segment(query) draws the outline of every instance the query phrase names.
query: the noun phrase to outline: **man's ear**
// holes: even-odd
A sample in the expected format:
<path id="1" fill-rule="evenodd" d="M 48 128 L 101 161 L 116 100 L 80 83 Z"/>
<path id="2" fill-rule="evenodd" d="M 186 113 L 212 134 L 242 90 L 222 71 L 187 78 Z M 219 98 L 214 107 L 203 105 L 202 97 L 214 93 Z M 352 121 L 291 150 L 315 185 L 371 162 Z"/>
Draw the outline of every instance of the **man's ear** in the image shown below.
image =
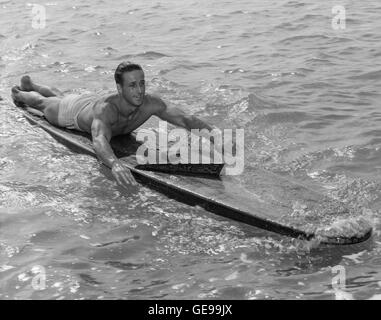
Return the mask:
<path id="1" fill-rule="evenodd" d="M 122 94 L 122 86 L 121 85 L 117 83 L 116 86 L 117 86 L 117 90 L 119 94 Z"/>

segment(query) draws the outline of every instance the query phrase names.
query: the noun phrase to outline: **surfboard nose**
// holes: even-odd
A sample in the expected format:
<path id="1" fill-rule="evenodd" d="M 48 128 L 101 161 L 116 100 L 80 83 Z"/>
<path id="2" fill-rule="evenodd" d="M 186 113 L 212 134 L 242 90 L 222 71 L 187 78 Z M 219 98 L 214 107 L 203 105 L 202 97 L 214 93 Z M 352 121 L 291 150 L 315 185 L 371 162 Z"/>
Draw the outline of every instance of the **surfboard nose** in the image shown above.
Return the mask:
<path id="1" fill-rule="evenodd" d="M 345 244 L 355 244 L 367 240 L 372 234 L 372 221 L 370 212 L 358 212 L 361 210 L 354 208 L 349 208 L 346 204 L 326 196 L 319 199 L 310 199 L 310 201 L 294 201 L 292 205 L 292 210 L 291 214 L 285 214 L 281 222 L 290 226 L 295 226 L 307 235 L 306 239 L 313 239 L 318 241 L 319 243 L 340 245 Z"/>
<path id="2" fill-rule="evenodd" d="M 353 208 L 339 201 L 330 198 L 316 209 L 321 210 L 319 217 L 320 222 L 317 226 L 314 232 L 317 238 L 321 238 L 322 243 L 343 244 L 351 244 L 363 241 L 371 236 L 372 230 L 371 212 L 359 209 L 360 208 Z"/>
<path id="3" fill-rule="evenodd" d="M 321 238 L 320 239 L 322 243 L 331 244 L 353 244 L 361 242 L 367 239 L 371 236 L 372 232 L 372 225 L 370 219 L 366 217 L 362 216 L 361 217 L 345 218 L 338 219 L 331 224 L 325 227 L 321 227 L 316 229 L 315 233 L 317 238 Z"/>

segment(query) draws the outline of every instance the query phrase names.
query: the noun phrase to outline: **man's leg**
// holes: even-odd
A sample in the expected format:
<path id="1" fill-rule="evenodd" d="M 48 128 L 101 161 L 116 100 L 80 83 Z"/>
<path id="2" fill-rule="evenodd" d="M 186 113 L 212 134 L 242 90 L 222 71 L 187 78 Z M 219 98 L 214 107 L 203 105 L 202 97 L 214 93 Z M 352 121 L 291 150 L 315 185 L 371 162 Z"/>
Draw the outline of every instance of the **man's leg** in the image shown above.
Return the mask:
<path id="1" fill-rule="evenodd" d="M 17 85 L 12 88 L 12 97 L 15 101 L 24 103 L 28 106 L 43 112 L 45 117 L 48 121 L 54 125 L 58 126 L 58 115 L 59 105 L 61 98 L 55 96 L 53 97 L 45 97 L 38 93 L 34 91 L 29 92 L 21 91 Z"/>
<path id="2" fill-rule="evenodd" d="M 57 88 L 40 85 L 39 85 L 35 83 L 31 80 L 30 76 L 26 75 L 21 78 L 21 83 L 20 87 L 22 91 L 28 91 L 26 92 L 34 91 L 38 92 L 40 94 L 45 97 L 56 97 L 54 96 L 62 97 L 63 93 L 59 90 Z"/>

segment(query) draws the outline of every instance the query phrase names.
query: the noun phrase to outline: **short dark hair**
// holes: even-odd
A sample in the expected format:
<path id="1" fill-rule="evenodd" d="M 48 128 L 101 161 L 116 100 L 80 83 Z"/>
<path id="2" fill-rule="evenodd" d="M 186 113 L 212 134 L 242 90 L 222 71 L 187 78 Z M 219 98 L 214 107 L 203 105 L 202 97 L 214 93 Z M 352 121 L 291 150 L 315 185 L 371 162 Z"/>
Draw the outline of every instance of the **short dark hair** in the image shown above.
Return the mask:
<path id="1" fill-rule="evenodd" d="M 139 70 L 143 71 L 142 67 L 138 64 L 132 63 L 128 61 L 123 61 L 125 62 L 120 63 L 116 69 L 115 71 L 114 78 L 117 84 L 123 85 L 123 73 L 128 72 L 134 71 L 135 70 Z"/>

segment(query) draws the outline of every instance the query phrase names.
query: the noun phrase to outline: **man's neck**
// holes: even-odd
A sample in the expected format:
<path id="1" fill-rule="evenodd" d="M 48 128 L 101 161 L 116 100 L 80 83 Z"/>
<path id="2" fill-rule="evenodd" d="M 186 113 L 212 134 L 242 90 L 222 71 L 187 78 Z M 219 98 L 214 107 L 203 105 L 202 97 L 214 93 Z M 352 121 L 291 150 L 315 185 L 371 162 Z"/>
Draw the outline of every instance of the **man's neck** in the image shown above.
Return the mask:
<path id="1" fill-rule="evenodd" d="M 132 112 L 136 111 L 137 108 L 140 108 L 129 103 L 120 95 L 119 94 L 119 99 L 118 108 L 120 113 L 125 116 L 129 116 Z"/>

